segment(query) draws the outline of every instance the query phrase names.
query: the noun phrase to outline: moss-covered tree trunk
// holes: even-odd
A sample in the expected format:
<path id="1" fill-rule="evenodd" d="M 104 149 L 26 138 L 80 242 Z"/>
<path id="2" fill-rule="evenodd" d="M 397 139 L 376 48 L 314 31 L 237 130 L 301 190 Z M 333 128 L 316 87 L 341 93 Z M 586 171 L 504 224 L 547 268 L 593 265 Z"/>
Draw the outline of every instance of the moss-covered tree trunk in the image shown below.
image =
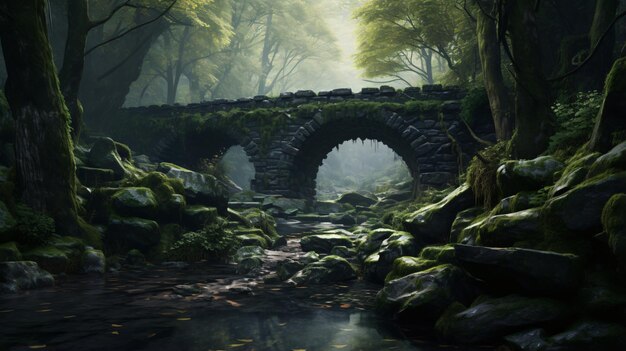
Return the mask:
<path id="1" fill-rule="evenodd" d="M 509 140 L 512 136 L 514 124 L 507 87 L 505 85 L 502 73 L 500 45 L 497 38 L 496 25 L 495 21 L 482 11 L 477 11 L 477 37 L 484 82 L 488 97 L 496 132 L 496 136 L 498 140 Z"/>
<path id="2" fill-rule="evenodd" d="M 16 138 L 16 164 L 21 200 L 36 210 L 49 214 L 55 219 L 58 231 L 74 230 L 77 223 L 77 213 L 75 177 L 75 166 L 69 129 L 69 115 L 61 94 L 48 38 L 45 12 L 46 0 L 22 0 L 18 1 L 3 1 L 0 5 L 0 34 L 8 75 L 6 86 L 6 95 L 15 120 Z"/>
<path id="3" fill-rule="evenodd" d="M 554 118 L 551 108 L 552 101 L 550 88 L 542 68 L 540 43 L 535 6 L 536 2 L 527 0 L 507 0 L 508 29 L 514 60 L 516 79 L 515 124 L 516 130 L 512 140 L 512 152 L 514 157 L 525 159 L 534 158 L 543 152 L 547 148 L 550 136 L 553 134 Z"/>
<path id="4" fill-rule="evenodd" d="M 84 0 L 68 0 L 68 31 L 62 68 L 60 72 L 59 77 L 61 84 L 61 89 L 71 116 L 71 134 L 74 140 L 78 140 L 82 127 L 82 121 L 83 109 L 79 100 L 78 95 L 82 78 L 84 66 L 84 54 L 86 45 L 87 35 L 91 26 L 88 10 L 88 3 Z"/>
<path id="5" fill-rule="evenodd" d="M 615 62 L 606 80 L 605 87 L 605 95 L 603 103 L 598 115 L 596 123 L 589 146 L 592 151 L 606 152 L 619 142 L 626 140 L 626 57 L 622 57 Z"/>
<path id="6" fill-rule="evenodd" d="M 610 71 L 614 56 L 613 54 L 616 36 L 614 27 L 610 27 L 616 15 L 619 3 L 619 0 L 597 0 L 592 25 L 589 34 L 589 46 L 591 51 L 600 43 L 591 61 L 588 65 L 593 68 L 590 71 L 591 78 L 597 84 L 592 88 L 601 89 L 601 83 L 606 75 Z M 601 44 L 600 41 L 605 33 L 607 34 Z"/>

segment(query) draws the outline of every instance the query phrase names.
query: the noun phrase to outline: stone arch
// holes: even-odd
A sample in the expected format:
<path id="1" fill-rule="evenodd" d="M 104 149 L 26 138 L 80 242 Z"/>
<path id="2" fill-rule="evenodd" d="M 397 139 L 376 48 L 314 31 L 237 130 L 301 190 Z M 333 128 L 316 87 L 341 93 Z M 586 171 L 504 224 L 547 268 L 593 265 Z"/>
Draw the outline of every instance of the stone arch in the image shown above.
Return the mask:
<path id="1" fill-rule="evenodd" d="M 289 196 L 299 198 L 314 199 L 317 173 L 323 161 L 332 149 L 343 142 L 350 140 L 363 139 L 370 139 L 378 141 L 386 145 L 400 156 L 411 172 L 414 182 L 414 189 L 418 189 L 420 182 L 420 156 L 418 151 L 423 152 L 424 145 L 428 145 L 431 138 L 419 130 L 409 121 L 396 113 L 386 112 L 378 112 L 371 115 L 339 116 L 326 121 L 320 113 L 300 127 L 291 140 L 284 145 L 283 150 L 287 155 L 286 162 L 289 174 Z"/>

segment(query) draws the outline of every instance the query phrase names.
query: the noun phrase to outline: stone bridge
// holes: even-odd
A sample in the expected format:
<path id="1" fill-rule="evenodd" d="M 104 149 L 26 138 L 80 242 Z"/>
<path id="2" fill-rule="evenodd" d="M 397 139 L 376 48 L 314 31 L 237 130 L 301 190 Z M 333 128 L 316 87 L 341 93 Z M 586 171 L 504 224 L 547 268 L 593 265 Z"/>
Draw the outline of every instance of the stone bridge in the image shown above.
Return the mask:
<path id="1" fill-rule="evenodd" d="M 440 188 L 456 183 L 461 168 L 481 146 L 471 135 L 468 127 L 460 118 L 461 100 L 465 93 L 454 87 L 443 88 L 437 84 L 421 88 L 412 88 L 399 92 L 389 87 L 367 88 L 356 94 L 349 89 L 338 89 L 328 92 L 299 91 L 295 93 L 284 93 L 274 99 L 264 96 L 235 100 L 220 100 L 184 106 L 156 106 L 122 109 L 105 132 L 156 160 L 173 162 L 194 168 L 200 160 L 218 157 L 233 145 L 241 145 L 255 168 L 255 175 L 250 188 L 261 193 L 309 199 L 315 196 L 317 172 L 324 159 L 333 148 L 348 140 L 369 139 L 380 141 L 396 152 L 405 162 L 413 176 L 415 190 L 430 187 Z M 484 124 L 473 131 L 482 138 L 493 139 L 493 127 Z"/>

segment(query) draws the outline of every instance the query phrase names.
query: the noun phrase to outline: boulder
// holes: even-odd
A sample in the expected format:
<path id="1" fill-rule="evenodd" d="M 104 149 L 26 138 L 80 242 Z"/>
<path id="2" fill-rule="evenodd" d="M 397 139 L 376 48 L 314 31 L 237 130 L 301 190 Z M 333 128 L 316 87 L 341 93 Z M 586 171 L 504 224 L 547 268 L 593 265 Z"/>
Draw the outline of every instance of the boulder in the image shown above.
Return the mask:
<path id="1" fill-rule="evenodd" d="M 249 224 L 254 227 L 262 230 L 265 234 L 273 239 L 280 237 L 276 230 L 276 223 L 274 218 L 270 215 L 266 213 L 259 209 L 248 209 L 241 213 Z"/>
<path id="2" fill-rule="evenodd" d="M 87 164 L 93 168 L 110 169 L 114 172 L 116 180 L 122 179 L 127 172 L 113 140 L 109 138 L 98 138 L 92 147 L 88 155 Z"/>
<path id="3" fill-rule="evenodd" d="M 464 268 L 474 276 L 499 289 L 515 291 L 522 291 L 532 294 L 565 295 L 574 293 L 580 284 L 582 276 L 582 268 L 577 256 L 568 254 L 561 254 L 552 252 L 515 248 L 490 248 L 477 246 L 455 245 L 455 257 L 457 264 Z"/>
<path id="4" fill-rule="evenodd" d="M 330 255 L 335 255 L 344 258 L 351 258 L 355 256 L 356 256 L 356 250 L 352 248 L 349 248 L 345 246 L 336 246 L 331 249 Z"/>
<path id="5" fill-rule="evenodd" d="M 461 311 L 456 310 L 448 311 L 436 322 L 436 329 L 445 339 L 468 344 L 495 341 L 505 336 L 528 328 L 546 325 L 563 320 L 570 312 L 568 306 L 562 302 L 546 298 L 532 298 L 514 295 L 497 298 L 479 298 L 472 307 Z"/>
<path id="6" fill-rule="evenodd" d="M 550 346 L 546 349 L 552 351 L 562 350 L 575 351 L 598 350 L 623 350 L 626 337 L 626 326 L 619 324 L 596 321 L 580 321 L 563 332 L 553 336 L 548 339 Z"/>
<path id="7" fill-rule="evenodd" d="M 104 238 L 107 246 L 115 250 L 124 249 L 137 249 L 141 251 L 146 252 L 160 243 L 160 232 L 158 223 L 154 221 L 146 219 L 129 217 L 119 217 L 115 216 L 110 219 L 108 228 Z"/>
<path id="8" fill-rule="evenodd" d="M 226 215 L 229 195 L 226 187 L 222 185 L 218 179 L 213 176 L 196 172 L 168 163 L 160 163 L 158 170 L 166 174 L 166 176 L 171 178 L 180 179 L 183 183 L 185 194 L 189 202 L 197 204 L 212 206 L 217 208 L 220 214 Z"/>
<path id="9" fill-rule="evenodd" d="M 338 246 L 352 247 L 353 245 L 351 238 L 346 235 L 342 234 L 329 233 L 327 234 L 315 234 L 309 235 L 302 237 L 300 243 L 303 251 L 314 251 L 318 253 L 330 253 L 333 247 Z"/>
<path id="10" fill-rule="evenodd" d="M 542 206 L 547 199 L 547 195 L 545 191 L 531 192 L 525 191 L 527 192 L 521 192 L 515 195 L 502 199 L 491 212 L 492 215 L 499 215 L 512 213 Z"/>
<path id="11" fill-rule="evenodd" d="M 543 351 L 547 349 L 548 345 L 546 338 L 546 331 L 543 329 L 531 329 L 506 336 L 504 339 L 509 346 L 513 347 L 514 350 L 525 351 Z"/>
<path id="12" fill-rule="evenodd" d="M 572 159 L 568 160 L 568 166 L 563 171 L 559 179 L 554 185 L 550 193 L 550 197 L 558 196 L 570 190 L 585 180 L 590 169 L 593 163 L 597 160 L 601 153 L 592 153 L 582 156 L 574 156 Z"/>
<path id="13" fill-rule="evenodd" d="M 23 253 L 24 260 L 37 262 L 40 267 L 54 274 L 63 273 L 76 273 L 81 271 L 81 260 L 85 247 L 81 240 L 73 237 L 53 237 L 46 246 L 39 246 Z"/>
<path id="14" fill-rule="evenodd" d="M 593 177 L 608 171 L 622 171 L 626 170 L 626 141 L 619 144 L 605 154 L 601 156 L 593 163 L 589 172 L 588 177 Z"/>
<path id="15" fill-rule="evenodd" d="M 610 198 L 615 194 L 622 193 L 626 193 L 626 171 L 614 174 L 606 175 L 601 175 L 585 181 L 562 195 L 553 198 L 547 201 L 544 208 L 544 216 L 549 219 L 551 228 L 557 231 L 567 233 L 580 233 L 592 235 L 602 231 L 601 215 L 604 207 Z"/>
<path id="16" fill-rule="evenodd" d="M 241 274 L 246 274 L 253 270 L 262 266 L 263 262 L 263 257 L 265 256 L 265 252 L 263 248 L 258 246 L 244 246 L 239 248 L 233 258 L 237 265 L 237 272 Z"/>
<path id="17" fill-rule="evenodd" d="M 535 191 L 554 183 L 554 174 L 565 167 L 563 163 L 551 156 L 543 156 L 530 160 L 507 161 L 498 168 L 496 176 L 498 187 L 504 196 L 510 196 L 523 191 Z"/>
<path id="18" fill-rule="evenodd" d="M 280 197 L 267 196 L 264 200 L 262 204 L 262 209 L 267 210 L 273 208 L 279 209 L 284 213 L 288 212 L 294 214 L 300 212 L 304 212 L 306 208 L 306 204 L 305 200 L 301 199 L 292 199 Z"/>
<path id="19" fill-rule="evenodd" d="M 622 264 L 626 266 L 626 194 L 617 194 L 610 198 L 603 210 L 602 215 L 602 222 L 604 230 L 609 235 L 609 245 L 613 253 Z"/>
<path id="20" fill-rule="evenodd" d="M 0 292 L 7 293 L 15 293 L 23 290 L 40 288 L 54 285 L 54 279 L 50 273 L 40 268 L 36 262 L 28 261 L 15 261 L 11 262 L 0 262 Z"/>
<path id="21" fill-rule="evenodd" d="M 340 224 L 348 226 L 352 226 L 358 223 L 357 218 L 354 216 L 350 214 L 346 213 L 339 213 L 337 214 L 330 214 L 329 217 L 330 222 L 336 224 Z"/>
<path id="22" fill-rule="evenodd" d="M 299 286 L 309 284 L 320 284 L 346 281 L 356 279 L 356 271 L 352 265 L 345 259 L 337 256 L 330 255 L 325 257 L 319 261 L 307 265 L 306 267 L 299 271 L 288 280 L 288 283 L 292 285 Z"/>
<path id="23" fill-rule="evenodd" d="M 414 256 L 418 254 L 422 248 L 413 237 L 413 236 L 406 232 L 396 232 L 388 238 L 383 241 L 378 251 L 367 257 L 363 265 L 364 277 L 371 282 L 379 283 L 383 283 L 386 277 L 391 270 L 394 262 L 398 257 L 407 256 Z"/>
<path id="24" fill-rule="evenodd" d="M 349 204 L 353 206 L 363 206 L 368 207 L 373 205 L 377 203 L 379 199 L 377 199 L 372 196 L 366 196 L 362 194 L 354 192 L 350 192 L 341 195 L 336 201 L 337 203 L 344 204 Z"/>
<path id="25" fill-rule="evenodd" d="M 277 263 L 276 272 L 281 281 L 287 280 L 299 271 L 303 269 L 307 265 L 304 263 L 296 260 L 288 259 L 287 260 L 281 261 Z"/>
<path id="26" fill-rule="evenodd" d="M 543 237 L 543 230 L 541 214 L 541 209 L 536 208 L 502 215 L 489 216 L 480 221 L 469 226 L 466 231 L 476 231 L 476 244 L 481 245 L 495 247 L 503 247 L 514 246 L 517 242 L 540 241 Z M 460 236 L 466 236 L 464 233 Z"/>
<path id="27" fill-rule="evenodd" d="M 7 242 L 0 245 L 0 262 L 11 261 L 18 261 L 22 260 L 22 256 L 15 242 Z"/>
<path id="28" fill-rule="evenodd" d="M 315 203 L 315 212 L 324 215 L 328 215 L 328 214 L 344 212 L 353 209 L 351 205 L 343 203 L 339 203 L 332 201 L 319 201 Z"/>
<path id="29" fill-rule="evenodd" d="M 458 213 L 475 205 L 474 195 L 469 185 L 465 184 L 455 190 L 439 202 L 435 204 L 428 205 L 409 215 L 403 224 L 406 230 L 419 239 L 429 243 L 438 243 L 447 242 L 449 239 L 451 227 Z"/>
<path id="30" fill-rule="evenodd" d="M 403 256 L 398 258 L 394 260 L 391 270 L 385 279 L 385 283 L 386 283 L 392 280 L 404 277 L 413 273 L 421 272 L 440 265 L 441 264 L 434 260 L 425 259 L 420 257 Z"/>
<path id="31" fill-rule="evenodd" d="M 132 249 L 126 254 L 125 261 L 124 259 L 125 264 L 132 266 L 144 266 L 146 263 L 146 259 L 144 254 L 140 251 L 136 249 Z"/>
<path id="32" fill-rule="evenodd" d="M 145 218 L 153 219 L 157 216 L 158 203 L 154 193 L 149 188 L 141 187 L 131 187 L 127 188 L 122 188 L 113 194 L 112 199 L 112 204 L 117 214 L 128 217 L 133 217 L 135 216 Z"/>
<path id="33" fill-rule="evenodd" d="M 434 321 L 438 319 L 450 304 L 458 301 L 467 305 L 478 295 L 472 279 L 460 269 L 452 265 L 440 265 L 421 272 L 413 273 L 400 278 L 388 281 L 385 286 L 377 295 L 377 309 L 384 314 L 392 315 L 400 319 L 424 322 Z"/>
<path id="34" fill-rule="evenodd" d="M 98 168 L 86 167 L 77 167 L 76 174 L 82 185 L 90 187 L 97 187 L 101 186 L 106 183 L 114 181 L 119 179 L 119 176 L 111 169 Z"/>
<path id="35" fill-rule="evenodd" d="M 477 217 L 484 213 L 485 209 L 481 207 L 474 207 L 462 211 L 457 214 L 452 224 L 450 234 L 450 242 L 456 242 L 460 243 L 467 244 L 466 240 L 461 236 L 461 232 L 473 222 L 477 219 Z"/>
<path id="36" fill-rule="evenodd" d="M 364 238 L 358 246 L 358 252 L 359 256 L 363 259 L 373 253 L 377 251 L 380 247 L 383 241 L 390 237 L 390 236 L 396 232 L 395 230 L 391 229 L 384 228 L 381 228 L 370 231 Z"/>
<path id="37" fill-rule="evenodd" d="M 235 234 L 241 243 L 242 246 L 258 246 L 264 249 L 270 248 L 271 244 L 271 240 L 267 237 L 264 234 L 260 229 L 240 229 L 235 231 Z"/>
<path id="38" fill-rule="evenodd" d="M 212 207 L 206 207 L 197 205 L 195 206 L 187 206 L 183 211 L 183 225 L 193 230 L 201 229 L 208 224 L 213 223 L 217 220 L 218 216 L 217 209 Z"/>
<path id="39" fill-rule="evenodd" d="M 103 274 L 105 271 L 106 262 L 104 253 L 100 250 L 95 249 L 91 247 L 87 247 L 83 254 L 82 261 L 82 271 L 85 273 L 96 273 Z"/>

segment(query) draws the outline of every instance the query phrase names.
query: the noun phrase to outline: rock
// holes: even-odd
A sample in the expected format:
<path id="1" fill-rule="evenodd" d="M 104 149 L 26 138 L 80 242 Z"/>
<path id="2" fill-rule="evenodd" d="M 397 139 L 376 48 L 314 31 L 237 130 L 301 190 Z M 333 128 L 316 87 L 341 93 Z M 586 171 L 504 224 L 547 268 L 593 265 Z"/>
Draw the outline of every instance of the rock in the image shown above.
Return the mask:
<path id="1" fill-rule="evenodd" d="M 333 202 L 335 201 L 319 201 L 315 203 L 315 212 L 324 215 L 328 215 L 328 214 L 344 212 L 352 209 L 352 206 L 348 204 Z"/>
<path id="2" fill-rule="evenodd" d="M 475 205 L 474 195 L 469 185 L 465 184 L 455 190 L 438 203 L 426 206 L 409 215 L 408 219 L 403 222 L 405 229 L 419 239 L 429 243 L 438 243 L 447 242 L 449 239 L 451 227 L 458 213 Z"/>
<path id="3" fill-rule="evenodd" d="M 146 260 L 144 254 L 140 251 L 136 249 L 131 249 L 133 250 L 128 251 L 127 256 L 126 254 L 125 262 L 127 265 L 134 266 L 143 266 L 146 264 Z"/>
<path id="4" fill-rule="evenodd" d="M 515 350 L 526 351 L 541 351 L 546 350 L 548 344 L 546 340 L 546 333 L 544 329 L 534 329 L 525 331 L 509 335 L 504 338 L 508 345 L 512 346 Z"/>
<path id="5" fill-rule="evenodd" d="M 609 245 L 613 253 L 622 264 L 626 266 L 626 194 L 618 194 L 611 197 L 605 206 L 602 213 L 602 222 L 604 230 L 609 236 Z"/>
<path id="6" fill-rule="evenodd" d="M 363 259 L 373 253 L 377 251 L 380 247 L 383 241 L 390 237 L 393 234 L 397 232 L 394 229 L 380 228 L 372 231 L 367 234 L 365 238 L 358 247 L 358 253 Z"/>
<path id="7" fill-rule="evenodd" d="M 441 265 L 424 271 L 410 274 L 401 278 L 388 281 L 385 286 L 377 295 L 377 309 L 385 314 L 393 315 L 403 320 L 410 320 L 423 322 L 437 320 L 450 304 L 458 301 L 468 305 L 477 295 L 476 290 L 473 286 L 473 280 L 459 268 L 451 265 Z"/>
<path id="8" fill-rule="evenodd" d="M 104 254 L 101 250 L 97 250 L 91 247 L 87 247 L 83 254 L 82 261 L 82 267 L 83 272 L 88 273 L 98 273 L 102 274 L 105 272 L 105 268 L 106 262 Z"/>
<path id="9" fill-rule="evenodd" d="M 0 245 L 0 262 L 13 261 L 18 261 L 22 260 L 22 256 L 15 242 L 7 242 Z"/>
<path id="10" fill-rule="evenodd" d="M 102 185 L 119 179 L 119 176 L 111 169 L 98 168 L 86 167 L 78 167 L 76 171 L 77 177 L 83 185 L 90 187 L 98 187 Z"/>
<path id="11" fill-rule="evenodd" d="M 184 209 L 183 214 L 183 224 L 187 227 L 193 230 L 203 229 L 207 224 L 213 223 L 217 220 L 218 216 L 217 210 L 216 208 L 200 206 L 196 205 L 197 206 L 189 206 Z"/>
<path id="12" fill-rule="evenodd" d="M 24 260 L 37 262 L 38 265 L 44 269 L 54 274 L 70 272 L 70 267 L 71 259 L 66 251 L 50 245 L 48 246 L 38 247 L 23 253 Z"/>
<path id="13" fill-rule="evenodd" d="M 183 296 L 192 296 L 200 293 L 204 291 L 203 290 L 201 284 L 193 284 L 195 285 L 187 284 L 180 284 L 182 285 L 177 285 L 172 288 L 173 293 Z"/>
<path id="14" fill-rule="evenodd" d="M 458 264 L 474 276 L 501 289 L 515 291 L 522 291 L 533 294 L 562 295 L 572 294 L 581 283 L 582 269 L 577 256 L 568 254 L 560 254 L 552 252 L 515 248 L 492 248 L 462 245 L 455 245 L 455 258 Z"/>
<path id="15" fill-rule="evenodd" d="M 306 204 L 305 200 L 301 199 L 292 199 L 280 197 L 275 197 L 269 196 L 264 199 L 262 205 L 262 209 L 265 210 L 272 208 L 276 208 L 280 209 L 284 213 L 291 212 L 289 213 L 295 214 L 298 212 L 304 212 L 306 208 Z"/>
<path id="16" fill-rule="evenodd" d="M 331 255 L 335 255 L 344 258 L 351 258 L 355 256 L 356 256 L 356 250 L 352 248 L 349 248 L 345 246 L 336 246 L 332 248 L 330 253 Z"/>
<path id="17" fill-rule="evenodd" d="M 456 262 L 456 257 L 455 259 L 456 251 L 454 245 L 446 245 L 442 246 L 430 246 L 423 248 L 420 254 L 421 258 L 429 260 L 433 260 L 442 264 L 452 264 Z"/>
<path id="18" fill-rule="evenodd" d="M 234 232 L 241 243 L 242 246 L 258 246 L 265 249 L 269 248 L 271 243 L 264 235 L 259 229 L 252 229 L 248 230 L 238 230 Z"/>
<path id="19" fill-rule="evenodd" d="M 477 219 L 476 218 L 485 212 L 485 209 L 481 207 L 474 207 L 462 211 L 458 213 L 452 224 L 450 234 L 450 242 L 456 242 L 460 243 L 467 244 L 466 240 L 460 233 L 473 222 Z"/>
<path id="20" fill-rule="evenodd" d="M 500 247 L 514 246 L 517 242 L 538 241 L 543 238 L 543 231 L 541 213 L 541 209 L 536 208 L 523 211 L 500 215 L 488 216 L 482 220 L 467 227 L 461 235 L 463 237 L 475 236 L 477 245 Z M 469 231 L 475 232 L 468 235 Z"/>
<path id="21" fill-rule="evenodd" d="M 331 214 L 329 217 L 330 222 L 336 224 L 341 224 L 349 226 L 353 226 L 353 225 L 357 224 L 357 219 L 353 216 L 351 214 L 345 213 L 342 213 L 338 214 Z"/>
<path id="22" fill-rule="evenodd" d="M 7 233 L 13 229 L 16 224 L 16 221 L 13 216 L 9 211 L 5 204 L 0 199 L 0 235 L 6 234 Z"/>
<path id="23" fill-rule="evenodd" d="M 309 235 L 302 237 L 300 243 L 302 250 L 306 252 L 310 251 L 314 251 L 318 253 L 330 253 L 333 247 L 338 246 L 353 247 L 352 239 L 345 235 L 341 234 L 336 234 L 330 233 L 328 234 L 315 234 Z"/>
<path id="24" fill-rule="evenodd" d="M 626 193 L 626 172 L 601 176 L 587 180 L 564 194 L 547 201 L 545 206 L 543 215 L 549 219 L 551 228 L 557 231 L 564 232 L 582 233 L 591 235 L 596 234 L 602 231 L 601 214 L 605 205 L 614 194 L 622 193 Z"/>
<path id="25" fill-rule="evenodd" d="M 544 298 L 532 298 L 514 295 L 500 298 L 488 298 L 480 299 L 472 307 L 457 313 L 446 313 L 436 322 L 436 329 L 445 339 L 467 344 L 495 341 L 509 334 L 524 330 L 529 327 L 548 325 L 566 318 L 569 313 L 568 306 L 560 301 Z"/>
<path id="26" fill-rule="evenodd" d="M 240 274 L 245 274 L 249 273 L 254 270 L 259 268 L 263 265 L 263 261 L 261 257 L 253 256 L 255 257 L 249 257 L 241 260 L 237 265 L 237 272 Z"/>
<path id="27" fill-rule="evenodd" d="M 580 289 L 577 300 L 577 306 L 587 315 L 603 317 L 601 316 L 611 316 L 615 314 L 615 311 L 624 311 L 626 308 L 626 293 L 621 289 L 610 286 L 591 286 Z"/>
<path id="28" fill-rule="evenodd" d="M 548 341 L 550 345 L 549 350 L 563 350 L 574 351 L 597 350 L 622 350 L 626 339 L 626 327 L 623 325 L 597 321 L 582 321 L 575 324 L 565 331 L 559 334 L 552 336 Z"/>
<path id="29" fill-rule="evenodd" d="M 128 217 L 139 217 L 153 219 L 156 217 L 158 205 L 155 195 L 149 188 L 141 187 L 131 187 L 118 190 L 112 197 L 112 204 L 117 214 Z"/>
<path id="30" fill-rule="evenodd" d="M 375 198 L 363 195 L 359 193 L 354 192 L 350 192 L 341 195 L 336 201 L 338 203 L 345 204 L 349 204 L 353 206 L 364 206 L 368 207 L 374 205 L 379 200 Z"/>
<path id="31" fill-rule="evenodd" d="M 150 249 L 159 244 L 160 240 L 160 236 L 159 225 L 154 221 L 140 218 L 124 217 L 112 217 L 109 222 L 109 226 L 105 235 L 105 244 L 109 247 L 117 249 L 137 249 L 141 251 L 146 252 Z"/>
<path id="32" fill-rule="evenodd" d="M 306 265 L 310 264 L 311 263 L 316 262 L 320 260 L 320 258 L 319 254 L 313 251 L 309 251 L 311 252 L 307 252 L 303 255 L 299 257 L 299 262 L 301 262 Z"/>
<path id="33" fill-rule="evenodd" d="M 40 268 L 36 262 L 28 261 L 16 261 L 12 262 L 0 262 L 0 292 L 9 293 L 15 293 L 23 290 L 40 288 L 54 285 L 54 279 L 50 273 Z"/>
<path id="34" fill-rule="evenodd" d="M 277 274 L 281 281 L 287 280 L 299 271 L 303 269 L 307 264 L 294 260 L 290 259 L 278 262 L 277 267 Z"/>
<path id="35" fill-rule="evenodd" d="M 550 197 L 558 196 L 570 190 L 585 180 L 592 164 L 597 160 L 601 153 L 593 153 L 579 157 L 576 156 L 568 161 L 568 166 L 563 171 L 559 179 L 555 184 L 550 192 Z"/>
<path id="36" fill-rule="evenodd" d="M 274 218 L 270 215 L 258 209 L 249 209 L 242 212 L 242 214 L 248 222 L 251 225 L 262 230 L 269 238 L 275 239 L 279 237 L 279 235 L 276 230 L 276 223 Z"/>
<path id="37" fill-rule="evenodd" d="M 92 168 L 111 169 L 114 173 L 117 180 L 122 179 L 127 172 L 120 156 L 116 148 L 115 142 L 109 138 L 98 138 L 92 147 L 89 153 L 87 162 Z"/>
<path id="38" fill-rule="evenodd" d="M 410 234 L 406 232 L 396 232 L 387 239 L 383 241 L 379 250 L 366 258 L 363 268 L 364 272 L 364 277 L 368 280 L 377 283 L 383 283 L 387 275 L 391 270 L 394 262 L 398 257 L 407 256 L 414 256 L 418 254 L 422 248 Z"/>
<path id="39" fill-rule="evenodd" d="M 357 275 L 355 270 L 349 262 L 343 258 L 331 255 L 325 257 L 319 261 L 310 264 L 298 272 L 287 282 L 292 285 L 299 286 L 309 284 L 321 284 L 345 281 L 349 280 L 356 279 Z"/>
<path id="40" fill-rule="evenodd" d="M 608 171 L 622 171 L 626 170 L 626 141 L 619 144 L 605 154 L 601 156 L 593 163 L 589 172 L 588 177 L 593 177 Z"/>
<path id="41" fill-rule="evenodd" d="M 256 268 L 260 267 L 263 263 L 262 259 L 265 255 L 265 252 L 262 247 L 256 246 L 244 246 L 239 248 L 233 258 L 237 265 L 237 272 L 241 274 L 245 274 L 251 271 Z"/>
<path id="42" fill-rule="evenodd" d="M 413 273 L 421 272 L 440 265 L 441 264 L 434 260 L 425 259 L 420 257 L 403 256 L 398 258 L 394 260 L 391 271 L 388 274 L 385 279 L 385 283 L 386 283 L 392 280 L 404 277 Z"/>
<path id="43" fill-rule="evenodd" d="M 508 214 L 542 206 L 547 199 L 547 194 L 541 190 L 537 192 L 521 192 L 515 195 L 502 199 L 498 205 L 491 211 L 490 215 L 497 215 Z"/>
<path id="44" fill-rule="evenodd" d="M 554 174 L 564 168 L 564 164 L 557 160 L 551 156 L 543 156 L 530 160 L 507 161 L 497 169 L 497 181 L 498 187 L 504 196 L 510 196 L 523 191 L 535 191 L 554 183 Z"/>
<path id="45" fill-rule="evenodd" d="M 220 183 L 218 179 L 210 175 L 198 173 L 169 163 L 160 163 L 158 170 L 164 173 L 171 178 L 180 179 L 183 183 L 185 195 L 190 202 L 202 205 L 215 206 L 220 214 L 226 215 L 228 202 L 228 190 Z"/>

